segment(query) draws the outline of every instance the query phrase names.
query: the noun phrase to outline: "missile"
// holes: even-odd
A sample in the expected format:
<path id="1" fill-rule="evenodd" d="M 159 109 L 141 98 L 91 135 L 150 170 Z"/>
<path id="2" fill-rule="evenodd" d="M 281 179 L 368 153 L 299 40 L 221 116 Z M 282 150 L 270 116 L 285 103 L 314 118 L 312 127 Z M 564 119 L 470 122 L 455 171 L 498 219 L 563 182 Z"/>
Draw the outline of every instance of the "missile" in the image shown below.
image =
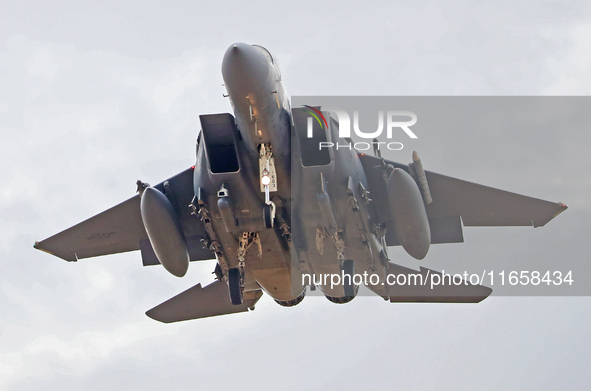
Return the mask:
<path id="1" fill-rule="evenodd" d="M 337 228 L 336 220 L 334 214 L 332 210 L 332 204 L 328 193 L 322 191 L 317 193 L 317 199 L 320 210 L 325 226 L 331 234 L 334 233 Z"/>
<path id="2" fill-rule="evenodd" d="M 421 193 L 414 179 L 404 170 L 397 168 L 392 171 L 387 181 L 387 192 L 391 211 L 393 216 L 395 232 L 402 246 L 408 254 L 417 259 L 423 259 L 426 255 L 429 249 L 431 240 L 429 223 Z"/>
<path id="3" fill-rule="evenodd" d="M 321 171 L 320 176 L 321 191 L 317 193 L 317 200 L 320 210 L 325 226 L 332 236 L 337 228 L 336 220 L 332 209 L 332 205 L 330 197 L 327 192 L 326 188 L 327 188 L 325 179 L 323 174 Z"/>
<path id="4" fill-rule="evenodd" d="M 140 184 L 138 180 L 138 188 L 141 196 L 140 207 L 142 220 L 152 247 L 158 259 L 165 269 L 175 276 L 180 277 L 184 276 L 188 270 L 189 260 L 189 256 L 187 244 L 177 215 L 172 205 L 166 196 L 158 190 L 148 185 Z"/>

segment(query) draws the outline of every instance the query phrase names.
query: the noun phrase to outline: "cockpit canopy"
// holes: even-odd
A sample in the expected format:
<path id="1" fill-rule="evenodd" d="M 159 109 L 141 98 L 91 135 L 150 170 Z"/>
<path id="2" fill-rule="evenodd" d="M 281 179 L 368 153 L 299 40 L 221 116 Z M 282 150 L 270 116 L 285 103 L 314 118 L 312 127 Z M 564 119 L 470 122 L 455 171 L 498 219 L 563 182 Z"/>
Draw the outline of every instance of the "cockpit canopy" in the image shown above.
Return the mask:
<path id="1" fill-rule="evenodd" d="M 255 48 L 261 52 L 270 62 L 274 67 L 280 80 L 281 79 L 281 75 L 278 64 L 273 56 L 267 49 L 260 45 L 252 44 L 254 45 L 250 45 Z"/>
<path id="2" fill-rule="evenodd" d="M 254 44 L 252 45 L 251 45 L 263 53 L 272 64 L 275 64 L 274 59 L 270 52 L 265 48 L 264 47 L 259 45 Z"/>

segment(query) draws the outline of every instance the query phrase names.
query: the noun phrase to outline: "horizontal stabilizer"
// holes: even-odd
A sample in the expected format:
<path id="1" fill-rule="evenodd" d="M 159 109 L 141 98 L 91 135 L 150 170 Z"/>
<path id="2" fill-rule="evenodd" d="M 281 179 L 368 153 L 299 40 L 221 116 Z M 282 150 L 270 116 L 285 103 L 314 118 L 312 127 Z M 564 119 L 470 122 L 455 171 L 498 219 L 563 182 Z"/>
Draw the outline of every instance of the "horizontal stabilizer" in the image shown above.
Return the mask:
<path id="1" fill-rule="evenodd" d="M 480 285 L 474 285 L 458 278 L 454 279 L 448 273 L 444 276 L 439 272 L 426 268 L 420 267 L 420 272 L 415 270 L 388 262 L 388 275 L 394 275 L 398 277 L 394 278 L 389 276 L 387 288 L 390 302 L 424 302 L 433 303 L 437 302 L 448 303 L 478 303 L 490 295 L 493 289 Z M 395 281 L 398 284 L 391 284 Z"/>
<path id="2" fill-rule="evenodd" d="M 254 306 L 262 295 L 262 291 L 252 291 L 244 292 L 243 305 L 232 305 L 229 295 L 228 286 L 224 281 L 218 280 L 204 287 L 198 284 L 161 304 L 146 312 L 146 315 L 153 319 L 164 323 L 168 323 L 208 317 L 227 314 L 243 312 L 254 309 Z"/>

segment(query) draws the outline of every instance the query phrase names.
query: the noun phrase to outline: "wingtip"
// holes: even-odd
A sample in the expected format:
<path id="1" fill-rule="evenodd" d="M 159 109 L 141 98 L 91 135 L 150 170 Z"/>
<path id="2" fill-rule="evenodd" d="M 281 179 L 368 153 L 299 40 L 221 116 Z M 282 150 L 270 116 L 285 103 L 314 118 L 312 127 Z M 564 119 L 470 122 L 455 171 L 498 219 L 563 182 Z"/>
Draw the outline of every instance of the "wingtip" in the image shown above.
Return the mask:
<path id="1" fill-rule="evenodd" d="M 34 249 L 42 251 L 51 255 L 55 255 L 54 253 L 45 249 L 41 247 L 41 245 L 39 241 L 35 241 L 34 245 L 33 246 Z"/>
<path id="2" fill-rule="evenodd" d="M 145 312 L 145 315 L 150 318 L 156 321 L 167 324 L 172 322 L 164 317 L 162 315 L 158 310 L 158 306 L 157 306 Z"/>
<path id="3" fill-rule="evenodd" d="M 145 312 L 145 315 L 150 318 L 157 321 L 162 322 L 162 320 L 158 319 L 157 318 L 153 310 L 154 310 L 153 308 Z M 163 323 L 165 323 L 164 321 Z"/>
<path id="4" fill-rule="evenodd" d="M 475 303 L 480 303 L 491 295 L 493 291 L 493 289 L 489 287 L 481 285 L 482 289 L 482 294 L 483 295 L 479 296 L 479 300 L 475 301 Z"/>
<path id="5" fill-rule="evenodd" d="M 550 220 L 551 220 L 567 209 L 569 208 L 564 204 L 565 203 L 559 202 L 558 204 L 561 209 L 550 218 Z"/>

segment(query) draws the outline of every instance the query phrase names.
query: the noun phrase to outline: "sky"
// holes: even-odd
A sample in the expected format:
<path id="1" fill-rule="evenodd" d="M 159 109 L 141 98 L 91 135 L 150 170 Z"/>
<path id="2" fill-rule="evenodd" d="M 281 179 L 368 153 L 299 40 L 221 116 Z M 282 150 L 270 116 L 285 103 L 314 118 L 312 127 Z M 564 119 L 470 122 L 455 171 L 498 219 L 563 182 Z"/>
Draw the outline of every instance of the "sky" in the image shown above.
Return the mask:
<path id="1" fill-rule="evenodd" d="M 354 389 L 375 387 L 409 389 L 585 389 L 591 380 L 586 364 L 591 358 L 589 297 L 491 297 L 477 305 L 389 304 L 377 297 L 359 297 L 346 305 L 335 305 L 320 297 L 308 297 L 297 307 L 283 308 L 264 295 L 253 312 L 165 325 L 147 318 L 143 312 L 199 282 L 212 282 L 213 262 L 193 262 L 187 275 L 180 280 L 159 267 L 142 267 L 139 253 L 127 253 L 69 263 L 31 248 L 35 240 L 41 240 L 135 195 L 137 178 L 155 184 L 193 165 L 200 114 L 230 112 L 220 71 L 224 51 L 234 42 L 260 43 L 276 56 L 288 94 L 297 95 L 588 96 L 591 90 L 591 4 L 581 1 L 510 1 L 286 2 L 86 2 L 2 2 L 0 3 L 0 251 L 0 390 L 148 389 Z M 423 161 L 426 168 L 455 177 L 567 204 L 570 209 L 542 228 L 465 228 L 465 243 L 433 246 L 426 261 L 437 270 L 453 260 L 515 260 L 516 269 L 522 259 L 568 265 L 589 260 L 590 133 L 561 127 L 552 132 L 514 134 L 501 142 L 474 128 L 471 134 L 425 135 Z M 396 248 L 393 257 L 409 257 Z M 409 152 L 399 160 L 411 161 Z"/>

